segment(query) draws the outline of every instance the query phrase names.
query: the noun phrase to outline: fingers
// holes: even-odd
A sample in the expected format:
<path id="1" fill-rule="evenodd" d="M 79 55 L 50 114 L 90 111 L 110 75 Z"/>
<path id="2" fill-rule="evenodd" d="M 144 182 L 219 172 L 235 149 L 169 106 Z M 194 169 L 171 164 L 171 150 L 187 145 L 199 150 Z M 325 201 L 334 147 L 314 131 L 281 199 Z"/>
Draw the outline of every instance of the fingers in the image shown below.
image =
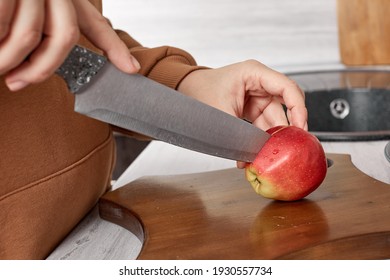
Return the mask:
<path id="1" fill-rule="evenodd" d="M 6 78 L 6 82 L 11 90 L 19 90 L 21 85 L 40 82 L 50 77 L 61 64 L 64 60 L 69 52 L 79 39 L 79 32 L 76 14 L 71 2 L 64 0 L 52 0 L 46 2 L 45 13 L 45 20 L 42 32 L 45 35 L 37 48 L 31 54 L 28 59 L 23 62 L 19 67 L 11 72 Z"/>
<path id="2" fill-rule="evenodd" d="M 289 117 L 290 124 L 298 127 L 304 129 L 307 125 L 307 110 L 305 104 L 304 94 L 297 84 L 284 75 L 264 66 L 264 68 L 260 76 L 260 81 L 261 85 L 265 91 L 275 97 L 280 97 L 280 98 L 290 112 Z"/>
<path id="3" fill-rule="evenodd" d="M 253 122 L 254 125 L 264 130 L 266 130 L 273 127 L 281 125 L 288 125 L 287 118 L 286 120 L 286 115 L 282 106 L 276 99 L 272 99 L 272 100 L 268 105 L 262 112 L 262 114 L 257 117 Z"/>
<path id="4" fill-rule="evenodd" d="M 14 16 L 12 21 L 8 28 L 8 33 L 3 39 L 0 44 L 0 74 L 6 73 L 18 66 L 35 48 L 41 40 L 44 20 L 44 1 L 42 0 L 31 1 L 27 0 L 21 0 L 14 8 Z"/>
<path id="5" fill-rule="evenodd" d="M 267 96 L 255 96 L 249 96 L 244 109 L 244 118 L 248 120 L 261 129 L 265 130 L 278 125 L 288 125 L 285 112 L 279 100 L 269 95 Z"/>
<path id="6" fill-rule="evenodd" d="M 307 127 L 307 113 L 304 94 L 297 84 L 286 76 L 265 66 L 259 62 L 251 60 L 246 62 L 248 67 L 244 76 L 249 77 L 250 82 L 247 81 L 247 90 L 264 98 L 272 96 L 274 98 L 278 99 L 280 103 L 285 104 L 290 113 L 289 118 L 290 124 L 302 128 Z"/>
<path id="7" fill-rule="evenodd" d="M 130 73 L 137 72 L 140 67 L 135 58 L 131 56 L 128 49 L 103 17 L 88 0 L 76 0 L 72 1 L 66 0 L 0 0 L 0 74 L 6 74 L 5 80 L 8 87 L 14 91 L 21 89 L 31 83 L 37 83 L 49 78 L 62 63 L 79 38 L 80 32 L 84 32 L 86 37 L 105 52 L 110 60 L 121 70 Z"/>
<path id="8" fill-rule="evenodd" d="M 140 66 L 138 62 L 130 53 L 126 45 L 120 39 L 104 17 L 86 0 L 73 0 L 77 13 L 81 32 L 93 43 L 99 48 L 103 50 L 111 62 L 122 71 L 129 73 L 139 72 Z"/>
<path id="9" fill-rule="evenodd" d="M 292 119 L 292 115 L 291 110 L 287 110 L 287 113 L 288 119 Z M 306 120 L 304 127 L 302 128 L 307 131 L 308 129 L 308 124 Z M 306 116 L 308 115 L 307 110 L 305 107 L 306 112 Z M 306 118 L 307 120 L 307 117 Z"/>

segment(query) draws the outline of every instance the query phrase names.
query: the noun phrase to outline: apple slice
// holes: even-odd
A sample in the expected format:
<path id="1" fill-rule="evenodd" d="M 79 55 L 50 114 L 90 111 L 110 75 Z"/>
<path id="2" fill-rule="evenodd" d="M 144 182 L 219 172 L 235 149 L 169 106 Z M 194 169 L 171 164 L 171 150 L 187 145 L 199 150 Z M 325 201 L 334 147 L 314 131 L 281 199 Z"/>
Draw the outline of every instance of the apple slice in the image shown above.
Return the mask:
<path id="1" fill-rule="evenodd" d="M 255 191 L 257 193 L 267 198 L 286 201 L 292 201 L 302 199 L 319 187 L 326 175 L 327 171 L 327 160 L 322 146 L 320 142 L 315 136 L 304 130 L 293 126 L 277 126 L 266 131 L 272 135 L 262 148 L 253 162 L 246 165 L 245 170 L 246 177 Z"/>

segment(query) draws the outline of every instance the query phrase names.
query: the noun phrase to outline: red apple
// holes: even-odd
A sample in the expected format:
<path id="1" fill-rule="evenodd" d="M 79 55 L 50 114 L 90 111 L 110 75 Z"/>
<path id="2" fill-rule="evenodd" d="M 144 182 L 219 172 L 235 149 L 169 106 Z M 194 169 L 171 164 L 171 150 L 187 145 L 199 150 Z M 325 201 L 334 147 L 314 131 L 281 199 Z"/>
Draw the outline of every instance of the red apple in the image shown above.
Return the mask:
<path id="1" fill-rule="evenodd" d="M 271 134 L 270 139 L 264 145 L 253 162 L 246 165 L 245 169 L 246 173 L 246 177 L 252 186 L 255 192 L 267 198 L 278 200 L 291 201 L 298 200 L 303 198 L 315 190 L 323 181 L 326 175 L 327 169 L 327 160 L 322 145 L 316 137 L 305 130 L 292 126 L 277 126 L 266 131 Z"/>

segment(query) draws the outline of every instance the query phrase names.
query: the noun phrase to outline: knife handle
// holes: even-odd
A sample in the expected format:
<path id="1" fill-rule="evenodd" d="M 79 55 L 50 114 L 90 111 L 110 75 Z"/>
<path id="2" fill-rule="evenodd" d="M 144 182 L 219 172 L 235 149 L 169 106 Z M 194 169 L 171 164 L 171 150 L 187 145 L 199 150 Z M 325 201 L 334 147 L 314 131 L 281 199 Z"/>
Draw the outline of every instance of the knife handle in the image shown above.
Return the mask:
<path id="1" fill-rule="evenodd" d="M 61 66 L 56 70 L 56 74 L 57 74 L 64 79 L 69 89 L 73 93 L 77 93 L 84 85 L 88 84 L 92 77 L 96 75 L 101 68 L 106 64 L 107 58 L 103 56 L 89 50 L 83 47 L 76 45 L 71 51 Z"/>

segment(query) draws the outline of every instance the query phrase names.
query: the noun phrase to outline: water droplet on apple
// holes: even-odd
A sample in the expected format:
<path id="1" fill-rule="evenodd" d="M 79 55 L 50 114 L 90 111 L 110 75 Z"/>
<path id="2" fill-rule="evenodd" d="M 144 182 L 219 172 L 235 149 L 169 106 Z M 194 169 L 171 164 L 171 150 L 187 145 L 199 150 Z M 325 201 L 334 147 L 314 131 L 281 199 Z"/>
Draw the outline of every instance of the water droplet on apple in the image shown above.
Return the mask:
<path id="1" fill-rule="evenodd" d="M 279 153 L 279 150 L 278 149 L 274 149 L 272 153 L 275 155 Z"/>

